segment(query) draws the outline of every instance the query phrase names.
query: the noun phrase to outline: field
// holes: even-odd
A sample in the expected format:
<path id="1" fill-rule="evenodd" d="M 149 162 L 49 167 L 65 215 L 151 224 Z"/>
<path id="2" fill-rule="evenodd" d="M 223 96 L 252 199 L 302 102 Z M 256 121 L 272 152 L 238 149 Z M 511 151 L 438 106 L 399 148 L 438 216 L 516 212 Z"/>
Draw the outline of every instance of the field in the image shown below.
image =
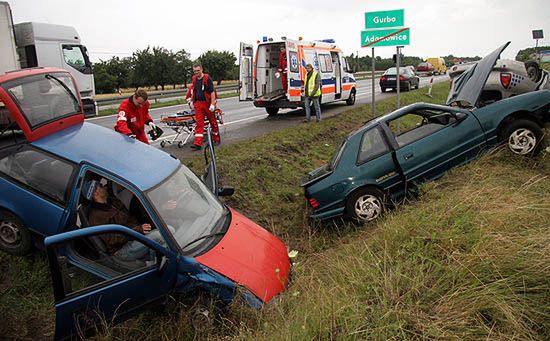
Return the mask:
<path id="1" fill-rule="evenodd" d="M 236 193 L 226 202 L 281 238 L 291 249 L 300 252 L 294 260 L 292 282 L 285 292 L 259 312 L 237 305 L 230 307 L 222 318 L 192 329 L 187 306 L 172 304 L 164 310 L 144 313 L 121 325 L 113 326 L 107 321 L 96 339 L 186 340 L 191 339 L 307 340 L 357 339 L 392 340 L 425 339 L 474 340 L 550 340 L 550 206 L 548 202 L 550 166 L 548 151 L 533 160 L 512 156 L 503 148 L 495 150 L 467 165 L 453 170 L 440 179 L 421 188 L 420 193 L 401 202 L 378 222 L 362 226 L 339 220 L 321 224 L 309 221 L 306 214 L 306 205 L 299 182 L 304 173 L 328 161 L 342 138 L 371 118 L 370 105 L 354 109 L 316 124 L 301 124 L 289 129 L 217 149 L 219 171 L 222 184 L 236 186 Z M 53 299 L 47 262 L 44 254 L 40 252 L 28 257 L 18 258 L 0 254 L 0 335 L 7 339 L 50 339 L 53 332 Z M 403 104 L 421 101 L 444 103 L 448 89 L 447 83 L 434 85 L 434 98 L 424 97 L 425 88 L 401 95 Z M 395 98 L 377 102 L 377 114 L 394 110 Z M 203 170 L 203 160 L 199 157 L 185 162 L 198 173 Z"/>

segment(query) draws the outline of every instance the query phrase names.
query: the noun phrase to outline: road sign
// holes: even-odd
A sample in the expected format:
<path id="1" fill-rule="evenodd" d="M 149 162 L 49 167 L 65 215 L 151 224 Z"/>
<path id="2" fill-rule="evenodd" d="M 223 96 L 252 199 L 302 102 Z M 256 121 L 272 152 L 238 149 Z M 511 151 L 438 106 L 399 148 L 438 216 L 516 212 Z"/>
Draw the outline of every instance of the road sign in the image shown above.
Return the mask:
<path id="1" fill-rule="evenodd" d="M 393 27 L 400 27 L 404 26 L 404 9 L 397 10 L 384 11 L 370 12 L 365 12 L 365 28 L 368 29 L 382 28 Z"/>
<path id="2" fill-rule="evenodd" d="M 410 28 L 395 28 L 393 29 L 370 30 L 361 32 L 361 46 L 364 47 L 397 46 L 410 45 Z"/>
<path id="3" fill-rule="evenodd" d="M 546 62 L 550 62 L 550 50 L 548 51 L 542 51 L 539 53 L 540 57 L 540 61 L 546 63 Z"/>
<path id="4" fill-rule="evenodd" d="M 533 39 L 543 39 L 543 30 L 533 30 L 532 33 Z"/>

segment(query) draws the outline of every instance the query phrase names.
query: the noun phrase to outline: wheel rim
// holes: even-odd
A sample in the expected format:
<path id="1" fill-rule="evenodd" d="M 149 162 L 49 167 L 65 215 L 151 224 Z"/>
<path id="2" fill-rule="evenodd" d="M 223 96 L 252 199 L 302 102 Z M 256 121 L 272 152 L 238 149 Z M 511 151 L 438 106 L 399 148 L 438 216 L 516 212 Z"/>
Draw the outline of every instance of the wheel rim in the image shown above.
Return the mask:
<path id="1" fill-rule="evenodd" d="M 366 221 L 370 221 L 378 217 L 382 212 L 382 204 L 379 198 L 373 195 L 368 194 L 360 197 L 356 200 L 355 205 L 355 213 L 360 220 Z"/>
<path id="2" fill-rule="evenodd" d="M 3 243 L 12 245 L 16 244 L 20 242 L 21 238 L 20 232 L 18 227 L 14 222 L 8 221 L 1 221 L 0 224 L 0 239 Z"/>
<path id="3" fill-rule="evenodd" d="M 350 102 L 353 103 L 355 102 L 355 94 L 353 91 L 351 94 Z"/>
<path id="4" fill-rule="evenodd" d="M 521 155 L 529 154 L 535 149 L 537 141 L 535 134 L 531 131 L 525 128 L 521 128 L 516 130 L 509 135 L 508 144 L 509 148 L 513 153 Z"/>

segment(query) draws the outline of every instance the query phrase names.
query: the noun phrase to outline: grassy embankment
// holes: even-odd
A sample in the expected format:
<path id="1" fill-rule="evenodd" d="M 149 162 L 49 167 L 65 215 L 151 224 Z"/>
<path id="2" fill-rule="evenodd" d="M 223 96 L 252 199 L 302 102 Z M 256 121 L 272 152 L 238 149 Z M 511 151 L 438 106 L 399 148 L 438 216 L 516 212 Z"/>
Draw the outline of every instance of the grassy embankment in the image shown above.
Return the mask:
<path id="1" fill-rule="evenodd" d="M 158 340 L 185 339 L 198 335 L 215 339 L 222 338 L 280 340 L 327 339 L 533 339 L 544 340 L 550 338 L 550 241 L 548 194 L 550 190 L 548 152 L 533 161 L 511 156 L 504 150 L 493 152 L 468 165 L 455 169 L 441 179 L 423 187 L 419 197 L 400 204 L 378 222 L 364 226 L 342 223 L 314 226 L 308 222 L 305 211 L 306 205 L 298 182 L 302 174 L 327 161 L 342 138 L 370 118 L 370 105 L 347 112 L 318 124 L 304 124 L 241 143 L 218 148 L 218 162 L 223 183 L 236 186 L 237 190 L 228 203 L 280 237 L 290 248 L 300 251 L 293 269 L 293 282 L 283 294 L 259 312 L 234 306 L 220 325 L 198 331 L 191 330 L 184 309 L 162 315 L 147 313 L 109 330 L 98 338 Z M 42 254 L 20 259 L 1 254 L 0 334 L 7 337 L 40 338 L 51 334 L 51 292 L 45 258 Z M 423 96 L 424 89 L 403 94 L 402 103 L 421 101 L 444 102 L 448 88 L 447 83 L 434 85 L 434 99 Z M 396 103 L 394 98 L 377 103 L 377 114 L 391 111 Z M 203 161 L 198 157 L 187 164 L 201 172 Z"/>

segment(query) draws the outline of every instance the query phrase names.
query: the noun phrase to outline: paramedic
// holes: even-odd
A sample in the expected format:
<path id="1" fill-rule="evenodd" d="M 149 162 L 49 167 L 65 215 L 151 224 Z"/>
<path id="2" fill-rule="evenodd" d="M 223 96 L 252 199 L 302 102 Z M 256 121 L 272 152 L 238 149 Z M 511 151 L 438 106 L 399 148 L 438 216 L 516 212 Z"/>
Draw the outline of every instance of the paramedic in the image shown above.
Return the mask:
<path id="1" fill-rule="evenodd" d="M 118 132 L 139 140 L 144 143 L 149 144 L 145 131 L 145 123 L 152 129 L 157 128 L 149 114 L 149 101 L 147 100 L 148 96 L 146 91 L 142 89 L 137 89 L 133 95 L 126 99 L 120 104 L 117 117 L 117 121 L 114 129 Z"/>
<path id="2" fill-rule="evenodd" d="M 214 114 L 216 107 L 216 95 L 213 82 L 209 75 L 204 73 L 201 65 L 195 64 L 193 67 L 193 72 L 192 83 L 189 91 L 187 92 L 186 99 L 191 109 L 195 110 L 196 125 L 195 130 L 195 138 L 194 142 L 190 147 L 195 150 L 200 150 L 202 147 L 205 122 L 205 116 L 207 117 L 212 129 L 214 143 L 220 143 L 219 128 Z"/>
<path id="3" fill-rule="evenodd" d="M 287 81 L 287 59 L 286 50 L 284 46 L 280 48 L 279 59 L 278 71 L 281 75 L 282 87 L 285 94 L 287 91 L 288 86 Z"/>
<path id="4" fill-rule="evenodd" d="M 315 109 L 316 116 L 316 120 L 318 123 L 321 119 L 320 101 L 321 89 L 321 83 L 320 76 L 318 71 L 314 70 L 312 64 L 307 64 L 306 67 L 307 72 L 305 81 L 304 82 L 304 102 L 306 114 L 306 118 L 303 122 L 309 122 L 311 118 L 311 110 L 310 106 L 312 102 Z"/>
<path id="5" fill-rule="evenodd" d="M 93 180 L 86 182 L 83 187 L 83 192 L 87 199 L 91 199 L 92 201 L 88 219 L 90 226 L 109 224 L 116 224 L 126 226 L 144 235 L 148 238 L 162 245 L 166 244 L 158 229 L 153 230 L 149 223 L 139 224 L 136 218 L 132 216 L 121 201 L 116 198 L 110 197 L 106 186 L 101 183 L 108 183 L 103 178 L 101 181 Z M 125 261 L 130 261 L 144 258 L 150 254 L 149 248 L 137 240 L 132 240 L 124 234 L 118 233 L 106 233 L 99 236 L 105 243 L 109 253 Z"/>

